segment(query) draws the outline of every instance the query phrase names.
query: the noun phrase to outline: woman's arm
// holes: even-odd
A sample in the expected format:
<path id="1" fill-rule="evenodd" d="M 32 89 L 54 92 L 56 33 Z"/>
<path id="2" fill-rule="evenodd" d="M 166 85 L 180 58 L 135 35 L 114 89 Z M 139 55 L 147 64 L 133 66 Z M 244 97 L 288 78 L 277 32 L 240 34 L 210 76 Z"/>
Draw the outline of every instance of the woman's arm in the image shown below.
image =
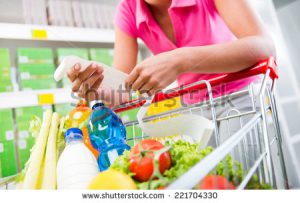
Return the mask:
<path id="1" fill-rule="evenodd" d="M 169 52 L 162 53 L 147 59 L 135 67 L 127 79 L 126 85 L 134 89 L 152 94 L 166 87 L 174 81 L 181 74 L 187 72 L 210 73 L 223 73 L 234 72 L 242 70 L 253 65 L 259 61 L 275 55 L 275 50 L 273 42 L 246 0 L 214 0 L 217 10 L 229 28 L 238 39 L 231 42 L 221 44 L 205 46 L 180 48 Z"/>
<path id="2" fill-rule="evenodd" d="M 122 71 L 129 74 L 135 66 L 137 62 L 138 50 L 138 46 L 137 39 L 130 36 L 121 30 L 117 27 L 116 27 L 115 31 L 116 37 L 115 41 L 114 54 L 114 61 L 113 66 Z"/>
<path id="3" fill-rule="evenodd" d="M 200 47 L 196 47 L 184 48 L 176 50 L 174 54 L 183 56 L 181 61 L 182 65 L 182 72 L 189 72 L 213 73 L 230 72 L 235 72 L 251 66 L 259 61 L 276 55 L 274 45 L 271 38 L 267 33 L 257 17 L 246 0 L 215 0 L 216 7 L 219 13 L 231 31 L 234 33 L 238 40 L 222 44 Z"/>

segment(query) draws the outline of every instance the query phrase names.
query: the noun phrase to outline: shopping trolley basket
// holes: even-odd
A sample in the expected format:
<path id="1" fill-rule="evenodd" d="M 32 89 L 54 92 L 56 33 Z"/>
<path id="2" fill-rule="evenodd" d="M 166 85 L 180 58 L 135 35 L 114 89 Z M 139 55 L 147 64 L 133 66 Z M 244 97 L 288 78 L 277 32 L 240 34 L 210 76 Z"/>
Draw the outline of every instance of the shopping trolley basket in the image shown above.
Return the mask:
<path id="1" fill-rule="evenodd" d="M 214 125 L 214 139 L 216 143 L 215 150 L 207 156 L 167 187 L 167 189 L 190 189 L 194 187 L 205 177 L 215 169 L 218 164 L 226 159 L 230 155 L 236 160 L 242 163 L 245 173 L 237 188 L 242 189 L 246 188 L 249 182 L 255 175 L 260 183 L 267 183 L 273 188 L 288 188 L 288 185 L 282 148 L 282 144 L 281 135 L 274 95 L 274 88 L 278 77 L 277 72 L 277 67 L 274 58 L 270 58 L 246 70 L 231 74 L 227 74 L 205 81 L 201 81 L 178 88 L 172 89 L 172 91 L 157 93 L 153 99 L 154 103 L 184 95 L 199 90 L 206 90 L 208 95 L 208 99 L 199 103 L 185 106 L 179 108 L 143 118 L 144 123 L 153 121 L 158 122 L 162 119 L 166 119 L 174 115 L 190 113 L 202 113 L 208 108 L 210 117 Z M 214 98 L 212 88 L 218 85 L 250 77 L 262 74 L 262 80 L 259 85 L 259 90 L 257 94 L 254 90 L 254 85 L 252 84 L 247 88 L 229 94 Z M 249 99 L 250 109 L 246 111 L 241 111 L 236 106 L 228 108 L 223 116 L 217 116 L 216 109 L 221 105 L 228 104 L 232 98 L 245 97 Z M 143 106 L 146 102 L 146 98 L 140 98 L 113 108 L 117 112 L 122 112 Z M 133 133 L 132 141 L 136 142 L 150 137 L 143 133 Z M 133 130 L 138 128 L 138 120 L 124 122 L 125 126 L 131 126 Z M 220 124 L 225 122 L 227 131 L 225 134 L 229 135 L 225 140 L 222 137 L 224 133 L 220 132 Z M 235 119 L 239 121 L 237 131 L 231 132 L 231 121 Z M 7 178 L 2 184 L 7 188 L 14 178 Z"/>
<path id="2" fill-rule="evenodd" d="M 143 118 L 143 122 L 150 122 L 154 120 L 158 123 L 160 119 L 166 119 L 174 115 L 190 113 L 190 114 L 202 112 L 207 108 L 210 112 L 210 118 L 214 124 L 214 134 L 216 145 L 216 149 L 173 183 L 166 188 L 169 189 L 191 189 L 213 170 L 220 162 L 230 155 L 243 164 L 243 168 L 247 173 L 239 184 L 238 189 L 244 189 L 255 174 L 261 183 L 267 183 L 273 188 L 288 188 L 287 178 L 282 148 L 281 134 L 274 95 L 274 87 L 278 78 L 276 61 L 272 57 L 248 69 L 235 73 L 227 74 L 205 81 L 201 81 L 173 89 L 167 92 L 161 92 L 155 95 L 153 99 L 153 103 L 162 101 L 184 95 L 195 91 L 206 90 L 208 95 L 208 99 L 199 103 L 185 106 L 176 109 Z M 251 84 L 248 88 L 215 98 L 213 94 L 213 87 L 227 83 L 251 77 L 258 75 L 263 76 L 261 81 L 258 85 Z M 221 117 L 216 114 L 216 108 L 234 98 L 238 98 L 246 95 L 248 95 L 250 110 L 242 112 L 236 107 L 231 107 L 227 109 L 226 115 Z M 119 106 L 114 109 L 117 112 L 122 112 L 143 106 L 146 102 L 146 98 L 140 98 Z M 219 131 L 221 121 L 226 123 L 227 128 L 227 132 L 222 134 L 229 134 L 230 136 L 222 141 L 222 135 Z M 231 121 L 239 119 L 239 129 L 235 132 L 231 134 Z M 135 142 L 149 137 L 143 133 L 140 134 L 134 133 L 132 140 Z M 138 129 L 138 120 L 125 122 L 125 126 L 130 126 L 134 129 Z M 254 86 L 259 86 L 259 91 L 255 92 Z"/>

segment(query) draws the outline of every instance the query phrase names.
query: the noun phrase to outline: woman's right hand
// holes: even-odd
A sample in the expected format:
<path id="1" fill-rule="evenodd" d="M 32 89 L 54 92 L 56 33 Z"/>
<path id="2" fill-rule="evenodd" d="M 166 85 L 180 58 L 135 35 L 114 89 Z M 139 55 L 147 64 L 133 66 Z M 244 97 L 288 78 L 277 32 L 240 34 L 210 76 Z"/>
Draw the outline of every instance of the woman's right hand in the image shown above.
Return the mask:
<path id="1" fill-rule="evenodd" d="M 72 91 L 76 93 L 78 93 L 79 96 L 84 98 L 88 100 L 89 101 L 95 99 L 100 99 L 98 98 L 91 98 L 92 93 L 97 93 L 102 81 L 104 77 L 102 73 L 103 73 L 103 68 L 99 65 L 95 63 L 93 63 L 88 67 L 84 70 L 85 71 L 80 72 L 81 66 L 80 64 L 75 64 L 69 71 L 68 69 L 67 75 L 72 84 Z M 97 96 L 92 96 L 95 97 Z"/>
<path id="2" fill-rule="evenodd" d="M 67 73 L 68 78 L 72 83 L 72 91 L 78 94 L 78 96 L 84 98 L 88 101 L 97 100 L 103 100 L 107 105 L 112 106 L 118 105 L 125 102 L 129 100 L 129 92 L 126 92 L 117 90 L 113 90 L 109 88 L 100 88 L 101 83 L 104 77 L 103 73 L 103 69 L 100 65 L 93 63 L 85 70 L 80 72 L 81 65 L 77 64 L 70 69 Z"/>

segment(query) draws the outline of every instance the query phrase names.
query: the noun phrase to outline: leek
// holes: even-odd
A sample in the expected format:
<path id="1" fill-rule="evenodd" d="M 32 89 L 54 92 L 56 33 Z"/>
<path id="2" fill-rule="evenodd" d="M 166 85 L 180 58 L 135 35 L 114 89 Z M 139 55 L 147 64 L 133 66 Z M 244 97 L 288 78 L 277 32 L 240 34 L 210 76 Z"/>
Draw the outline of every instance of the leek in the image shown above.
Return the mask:
<path id="1" fill-rule="evenodd" d="M 30 161 L 28 167 L 27 172 L 25 175 L 24 181 L 22 187 L 24 189 L 37 189 L 37 185 L 39 180 L 39 176 L 41 172 L 42 162 L 44 157 L 47 140 L 49 134 L 49 130 L 51 122 L 52 113 L 51 110 L 48 110 L 43 113 L 43 119 L 40 132 L 38 137 L 37 140 L 36 145 L 33 149 L 32 153 L 31 154 Z"/>
<path id="2" fill-rule="evenodd" d="M 56 145 L 59 122 L 59 114 L 57 113 L 53 113 L 52 117 L 50 130 L 47 143 L 45 159 L 44 160 L 44 169 L 42 179 L 42 184 L 41 188 L 44 189 L 56 189 L 56 174 L 57 154 L 57 143 Z"/>

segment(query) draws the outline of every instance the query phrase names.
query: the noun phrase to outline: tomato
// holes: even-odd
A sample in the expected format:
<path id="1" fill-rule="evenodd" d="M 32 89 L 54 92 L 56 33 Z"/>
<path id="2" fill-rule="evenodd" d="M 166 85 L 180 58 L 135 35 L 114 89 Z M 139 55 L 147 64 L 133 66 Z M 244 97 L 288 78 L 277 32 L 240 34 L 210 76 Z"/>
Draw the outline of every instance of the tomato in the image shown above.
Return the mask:
<path id="1" fill-rule="evenodd" d="M 232 190 L 237 188 L 223 176 L 217 175 L 207 175 L 198 186 L 197 188 L 199 189 L 214 190 L 226 190 L 224 189 Z"/>
<path id="2" fill-rule="evenodd" d="M 155 140 L 148 139 L 142 141 L 136 145 L 131 149 L 130 158 L 130 164 L 129 168 L 131 172 L 135 174 L 134 177 L 137 181 L 143 182 L 148 181 L 151 177 L 154 171 L 154 153 L 159 150 L 165 147 L 164 146 L 164 145 L 159 142 Z M 168 169 L 171 167 L 171 157 L 169 152 L 164 152 L 159 156 L 158 165 L 160 173 L 162 174 Z"/>

